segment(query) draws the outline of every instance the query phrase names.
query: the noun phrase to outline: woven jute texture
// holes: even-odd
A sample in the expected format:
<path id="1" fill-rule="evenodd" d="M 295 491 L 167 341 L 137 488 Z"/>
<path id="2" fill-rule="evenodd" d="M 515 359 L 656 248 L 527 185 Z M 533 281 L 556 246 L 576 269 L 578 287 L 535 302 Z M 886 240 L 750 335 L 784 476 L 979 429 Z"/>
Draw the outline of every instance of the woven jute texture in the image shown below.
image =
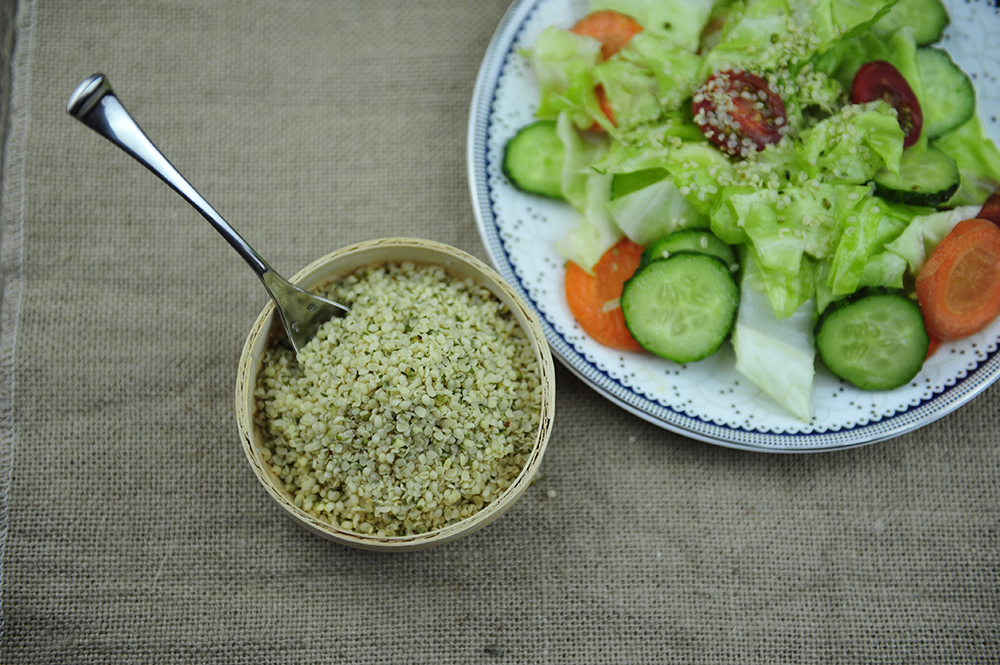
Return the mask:
<path id="1" fill-rule="evenodd" d="M 105 72 L 128 109 L 173 162 L 280 273 L 289 274 L 336 247 L 370 238 L 404 235 L 443 241 L 485 258 L 470 206 L 465 161 L 467 115 L 478 66 L 507 0 L 215 0 L 22 0 L 18 11 L 12 96 L 2 195 L 3 302 L 0 323 L 0 482 L 3 516 L 0 663 L 26 663 L 994 663 L 1000 661 L 1000 390 L 994 386 L 962 409 L 916 432 L 865 448 L 817 455 L 755 455 L 704 444 L 660 429 L 610 404 L 561 367 L 557 374 L 557 419 L 540 478 L 504 517 L 471 537 L 425 552 L 391 555 L 352 550 L 318 538 L 292 523 L 262 491 L 239 446 L 232 404 L 237 361 L 245 335 L 267 298 L 258 280 L 208 224 L 155 177 L 64 112 L 69 93 L 87 74 Z"/>

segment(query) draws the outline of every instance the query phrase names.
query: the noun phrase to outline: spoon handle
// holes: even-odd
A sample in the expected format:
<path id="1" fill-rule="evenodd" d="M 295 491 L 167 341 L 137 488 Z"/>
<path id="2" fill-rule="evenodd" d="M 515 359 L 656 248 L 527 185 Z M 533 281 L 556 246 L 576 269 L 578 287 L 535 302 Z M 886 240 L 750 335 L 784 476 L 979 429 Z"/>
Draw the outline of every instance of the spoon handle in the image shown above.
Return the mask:
<path id="1" fill-rule="evenodd" d="M 265 280 L 265 274 L 272 272 L 268 264 L 222 217 L 195 189 L 163 155 L 146 135 L 118 99 L 104 75 L 96 74 L 84 80 L 72 94 L 67 106 L 67 112 L 130 155 L 160 178 L 198 210 L 229 243 L 251 267 L 270 290 L 270 276 Z"/>

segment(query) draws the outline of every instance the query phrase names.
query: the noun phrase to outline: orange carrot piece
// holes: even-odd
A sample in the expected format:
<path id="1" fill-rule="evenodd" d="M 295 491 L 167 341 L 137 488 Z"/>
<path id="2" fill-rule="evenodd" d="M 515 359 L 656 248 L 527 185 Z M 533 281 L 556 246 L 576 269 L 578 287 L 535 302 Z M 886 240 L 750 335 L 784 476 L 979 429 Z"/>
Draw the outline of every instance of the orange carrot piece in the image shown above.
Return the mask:
<path id="1" fill-rule="evenodd" d="M 573 261 L 567 262 L 565 280 L 565 291 L 570 310 L 578 323 L 587 334 L 602 345 L 625 351 L 643 351 L 626 327 L 619 301 L 625 283 L 635 272 L 639 265 L 643 247 L 625 238 L 606 252 L 594 267 L 592 276 Z"/>
<path id="2" fill-rule="evenodd" d="M 608 99 L 605 91 L 603 85 L 598 84 L 595 89 L 595 92 L 602 111 L 612 124 L 617 127 L 614 112 Z M 601 129 L 600 125 L 595 122 L 594 124 L 594 128 Z"/>
<path id="3" fill-rule="evenodd" d="M 934 250 L 919 272 L 916 283 L 917 296 L 923 313 L 928 334 L 944 341 L 961 339 L 982 330 L 1000 315 L 1000 227 L 986 220 L 972 219 L 960 222 Z"/>
<path id="4" fill-rule="evenodd" d="M 595 93 L 601 110 L 613 126 L 617 126 L 613 109 L 608 99 L 603 85 L 599 84 L 595 87 Z M 595 120 L 587 130 L 597 132 L 601 132 L 605 131 L 603 126 Z"/>
<path id="5" fill-rule="evenodd" d="M 602 10 L 590 14 L 581 19 L 570 30 L 577 34 L 591 37 L 602 43 L 602 56 L 606 60 L 619 51 L 637 34 L 643 30 L 642 26 L 630 16 L 611 10 Z"/>
<path id="6" fill-rule="evenodd" d="M 942 346 L 943 342 L 939 338 L 929 335 L 929 344 L 927 353 L 925 359 L 925 361 L 935 354 L 938 349 Z"/>

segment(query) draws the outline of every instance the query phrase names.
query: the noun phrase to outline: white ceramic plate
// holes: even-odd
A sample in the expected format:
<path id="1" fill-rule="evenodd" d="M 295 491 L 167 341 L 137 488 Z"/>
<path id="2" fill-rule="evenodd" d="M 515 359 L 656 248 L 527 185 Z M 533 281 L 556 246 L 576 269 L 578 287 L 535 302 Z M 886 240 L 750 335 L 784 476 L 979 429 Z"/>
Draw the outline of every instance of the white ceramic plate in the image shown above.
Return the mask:
<path id="1" fill-rule="evenodd" d="M 591 341 L 575 323 L 563 296 L 563 260 L 553 246 L 577 221 L 576 213 L 567 205 L 520 193 L 509 184 L 500 167 L 504 146 L 517 130 L 532 121 L 538 97 L 536 79 L 518 50 L 530 46 L 543 28 L 554 24 L 568 27 L 589 10 L 586 0 L 521 0 L 513 4 L 493 37 L 481 67 L 471 106 L 468 141 L 468 169 L 476 218 L 485 247 L 498 271 L 540 314 L 548 341 L 557 357 L 573 372 L 606 398 L 648 421 L 693 438 L 730 447 L 763 451 L 810 452 L 841 449 L 888 439 L 921 427 L 959 408 L 1000 377 L 1000 321 L 969 339 L 943 346 L 909 385 L 892 391 L 865 392 L 835 378 L 818 363 L 811 422 L 806 423 L 793 416 L 734 370 L 734 354 L 728 343 L 711 359 L 683 366 L 648 355 L 617 352 Z M 946 0 L 952 21 L 941 44 L 972 78 L 978 92 L 978 110 L 995 142 L 1000 138 L 1000 86 L 995 73 L 1000 71 L 1000 15 L 990 2 Z"/>

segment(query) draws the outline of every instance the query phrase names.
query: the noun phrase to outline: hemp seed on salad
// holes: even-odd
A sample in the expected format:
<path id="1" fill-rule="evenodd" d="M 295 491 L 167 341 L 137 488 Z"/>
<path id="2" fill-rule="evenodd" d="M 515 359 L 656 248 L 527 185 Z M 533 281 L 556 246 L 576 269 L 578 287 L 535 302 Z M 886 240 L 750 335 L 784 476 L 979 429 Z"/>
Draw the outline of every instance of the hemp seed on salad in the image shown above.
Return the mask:
<path id="1" fill-rule="evenodd" d="M 287 348 L 273 345 L 266 353 L 256 386 L 256 423 L 263 435 L 262 456 L 299 508 L 346 531 L 392 537 L 433 531 L 477 513 L 512 484 L 525 465 L 537 437 L 542 387 L 537 360 L 527 337 L 510 311 L 488 290 L 469 279 L 457 280 L 437 266 L 402 263 L 361 270 L 327 287 L 326 295 L 351 307 L 349 315 L 329 321 L 297 357 Z"/>

